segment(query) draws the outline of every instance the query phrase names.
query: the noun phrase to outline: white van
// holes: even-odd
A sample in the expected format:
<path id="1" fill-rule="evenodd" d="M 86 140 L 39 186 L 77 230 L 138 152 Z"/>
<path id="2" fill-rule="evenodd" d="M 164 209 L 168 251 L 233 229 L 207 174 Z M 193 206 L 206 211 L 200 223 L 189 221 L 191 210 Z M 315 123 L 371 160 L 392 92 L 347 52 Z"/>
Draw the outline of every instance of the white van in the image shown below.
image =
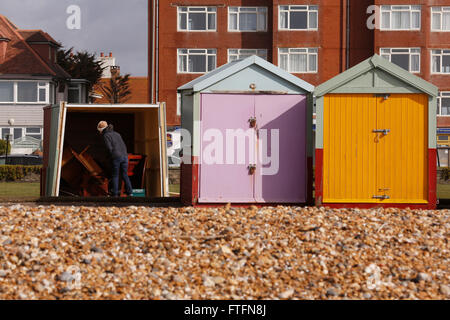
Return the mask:
<path id="1" fill-rule="evenodd" d="M 168 157 L 169 167 L 179 167 L 181 163 L 181 159 L 179 153 L 181 149 L 181 133 L 177 130 L 173 130 L 175 131 L 167 132 L 167 153 Z"/>

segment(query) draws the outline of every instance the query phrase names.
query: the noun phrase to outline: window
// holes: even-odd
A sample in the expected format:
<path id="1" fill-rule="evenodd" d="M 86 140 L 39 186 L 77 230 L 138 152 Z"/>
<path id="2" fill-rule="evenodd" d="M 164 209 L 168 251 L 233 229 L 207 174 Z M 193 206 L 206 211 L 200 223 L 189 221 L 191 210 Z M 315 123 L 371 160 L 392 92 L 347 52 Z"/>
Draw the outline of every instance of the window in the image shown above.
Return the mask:
<path id="1" fill-rule="evenodd" d="M 440 115 L 446 116 L 450 115 L 450 92 L 441 92 L 440 95 L 437 100 L 438 104 L 438 108 L 437 112 L 439 116 Z"/>
<path id="2" fill-rule="evenodd" d="M 279 28 L 282 30 L 318 30 L 318 6 L 308 6 L 284 5 L 279 7 Z"/>
<path id="3" fill-rule="evenodd" d="M 450 31 L 450 7 L 432 7 L 432 30 L 435 31 Z"/>
<path id="4" fill-rule="evenodd" d="M 23 132 L 22 128 L 14 128 L 13 131 L 13 135 L 14 139 L 17 139 L 22 138 L 23 134 Z"/>
<path id="5" fill-rule="evenodd" d="M 216 49 L 178 49 L 178 73 L 203 73 L 214 70 L 216 67 Z"/>
<path id="6" fill-rule="evenodd" d="M 37 87 L 37 83 L 35 82 L 19 82 L 18 85 L 18 102 L 36 102 L 37 100 L 37 92 L 38 94 Z"/>
<path id="7" fill-rule="evenodd" d="M 2 140 L 7 140 L 8 137 L 6 136 L 9 135 L 10 135 L 10 128 L 2 128 Z M 13 140 L 12 139 L 12 138 L 13 137 L 9 136 L 9 141 Z"/>
<path id="8" fill-rule="evenodd" d="M 34 103 L 38 102 L 45 103 L 47 102 L 48 94 L 48 84 L 44 82 L 17 82 L 17 102 L 22 103 Z"/>
<path id="9" fill-rule="evenodd" d="M 267 31 L 267 7 L 229 7 L 229 31 Z"/>
<path id="10" fill-rule="evenodd" d="M 266 60 L 267 60 L 267 50 L 265 49 L 228 49 L 228 62 L 235 61 L 235 60 L 244 59 L 253 55 L 256 55 Z"/>
<path id="11" fill-rule="evenodd" d="M 13 102 L 14 100 L 14 82 L 0 82 L 0 102 Z"/>
<path id="12" fill-rule="evenodd" d="M 81 103 L 81 85 L 79 84 L 70 84 L 68 88 L 68 103 L 73 103 L 78 104 L 76 103 Z"/>
<path id="13" fill-rule="evenodd" d="M 49 103 L 49 96 L 50 84 L 46 82 L 22 81 L 0 81 L 0 103 L 43 103 L 41 104 Z"/>
<path id="14" fill-rule="evenodd" d="M 317 72 L 318 50 L 317 48 L 279 48 L 279 67 L 289 72 L 296 73 L 313 73 Z"/>
<path id="15" fill-rule="evenodd" d="M 6 141 L 6 135 L 9 135 L 9 141 L 13 144 L 18 141 L 13 141 L 21 138 L 30 137 L 38 140 L 42 140 L 42 128 L 38 127 L 10 127 L 6 128 L 2 128 L 1 130 L 2 134 L 2 139 Z"/>
<path id="16" fill-rule="evenodd" d="M 214 7 L 178 7 L 178 29 L 182 31 L 216 31 L 216 13 L 217 9 Z"/>
<path id="17" fill-rule="evenodd" d="M 46 83 L 43 83 L 39 82 L 38 85 L 38 101 L 41 102 L 46 102 L 47 100 L 47 87 Z"/>
<path id="18" fill-rule="evenodd" d="M 26 130 L 26 137 L 31 137 L 40 140 L 42 139 L 41 128 L 37 127 L 27 127 Z"/>
<path id="19" fill-rule="evenodd" d="M 448 49 L 446 50 L 432 50 L 432 73 L 435 73 L 450 74 L 450 50 Z"/>
<path id="20" fill-rule="evenodd" d="M 413 73 L 420 73 L 420 48 L 383 48 L 379 51 L 381 51 L 381 56 L 394 63 L 406 70 Z"/>
<path id="21" fill-rule="evenodd" d="M 383 5 L 381 8 L 381 30 L 420 30 L 421 26 L 421 6 L 399 5 L 394 5 L 390 6 Z"/>

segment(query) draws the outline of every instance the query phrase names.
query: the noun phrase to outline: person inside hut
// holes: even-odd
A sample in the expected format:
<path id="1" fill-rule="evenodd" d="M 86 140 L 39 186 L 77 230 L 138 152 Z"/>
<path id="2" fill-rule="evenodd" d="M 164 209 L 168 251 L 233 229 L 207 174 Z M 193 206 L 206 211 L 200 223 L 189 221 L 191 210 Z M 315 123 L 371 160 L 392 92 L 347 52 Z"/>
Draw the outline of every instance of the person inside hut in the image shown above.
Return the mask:
<path id="1" fill-rule="evenodd" d="M 109 124 L 105 121 L 100 121 L 97 126 L 97 129 L 102 136 L 105 146 L 108 151 L 112 167 L 111 173 L 112 187 L 111 195 L 116 197 L 120 195 L 119 186 L 119 175 L 125 183 L 125 192 L 127 196 L 131 196 L 133 191 L 131 183 L 128 174 L 128 155 L 127 148 L 120 134 L 114 130 L 113 125 Z"/>

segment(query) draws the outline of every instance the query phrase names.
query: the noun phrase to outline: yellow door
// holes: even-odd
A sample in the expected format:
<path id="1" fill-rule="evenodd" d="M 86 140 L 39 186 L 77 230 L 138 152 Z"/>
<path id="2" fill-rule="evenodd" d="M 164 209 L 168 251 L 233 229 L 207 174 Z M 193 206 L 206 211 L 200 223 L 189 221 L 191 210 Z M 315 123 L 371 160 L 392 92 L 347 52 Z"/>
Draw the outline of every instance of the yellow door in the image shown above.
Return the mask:
<path id="1" fill-rule="evenodd" d="M 376 137 L 377 151 L 377 190 L 376 195 L 381 203 L 427 203 L 428 194 L 427 151 L 428 113 L 427 109 L 428 99 L 426 95 L 414 94 L 392 94 L 385 98 L 377 96 L 377 130 L 382 132 L 372 133 Z"/>
<path id="2" fill-rule="evenodd" d="M 376 145 L 372 131 L 376 126 L 376 107 L 377 100 L 373 94 L 361 95 L 341 94 L 337 95 L 328 95 L 324 97 L 323 164 L 323 203 L 374 203 L 380 201 L 373 197 L 376 193 L 376 172 L 377 166 Z"/>

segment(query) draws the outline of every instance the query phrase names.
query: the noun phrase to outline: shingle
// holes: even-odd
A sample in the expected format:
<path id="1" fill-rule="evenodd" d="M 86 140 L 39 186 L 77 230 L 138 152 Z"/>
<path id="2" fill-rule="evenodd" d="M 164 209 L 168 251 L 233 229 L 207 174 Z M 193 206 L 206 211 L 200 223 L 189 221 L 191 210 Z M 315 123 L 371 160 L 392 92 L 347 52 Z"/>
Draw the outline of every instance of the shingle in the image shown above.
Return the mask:
<path id="1" fill-rule="evenodd" d="M 56 45 L 60 45 L 47 33 L 40 30 L 18 30 L 18 31 L 25 41 L 30 42 L 49 42 Z"/>

